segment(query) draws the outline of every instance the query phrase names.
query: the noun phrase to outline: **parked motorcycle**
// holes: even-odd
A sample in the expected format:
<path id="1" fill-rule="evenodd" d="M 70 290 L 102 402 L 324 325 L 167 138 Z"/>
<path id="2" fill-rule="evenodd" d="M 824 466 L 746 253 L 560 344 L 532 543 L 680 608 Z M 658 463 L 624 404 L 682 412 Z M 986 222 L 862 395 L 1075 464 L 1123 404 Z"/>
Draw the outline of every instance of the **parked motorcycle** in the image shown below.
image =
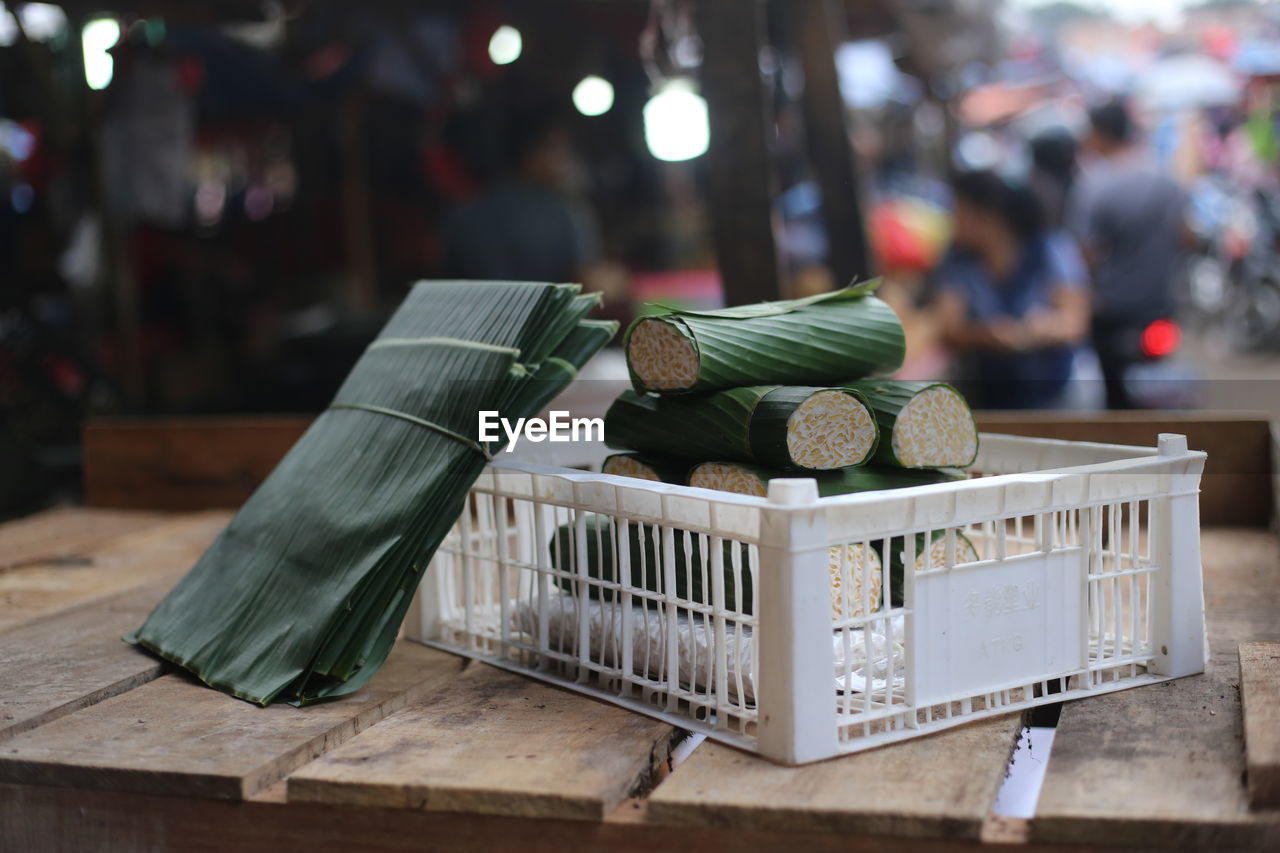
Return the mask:
<path id="1" fill-rule="evenodd" d="M 1235 192 L 1221 178 L 1204 178 L 1192 189 L 1189 224 L 1198 244 L 1188 257 L 1183 301 L 1185 321 L 1204 334 L 1213 345 L 1225 351 L 1244 352 L 1280 348 L 1280 197 L 1258 190 L 1245 193 Z"/>

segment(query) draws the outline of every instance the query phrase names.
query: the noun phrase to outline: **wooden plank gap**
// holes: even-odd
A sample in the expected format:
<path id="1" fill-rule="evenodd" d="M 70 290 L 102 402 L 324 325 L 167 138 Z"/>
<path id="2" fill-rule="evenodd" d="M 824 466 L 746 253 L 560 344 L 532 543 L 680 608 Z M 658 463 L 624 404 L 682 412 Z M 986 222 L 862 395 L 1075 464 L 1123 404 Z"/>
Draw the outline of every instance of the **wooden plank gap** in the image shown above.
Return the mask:
<path id="1" fill-rule="evenodd" d="M 653 822 L 685 826 L 712 825 L 758 830 L 854 833 L 913 837 L 978 838 L 992 807 L 1022 724 L 1022 714 L 1013 713 L 892 745 L 800 767 L 784 767 L 718 743 L 704 743 L 649 796 L 648 819 Z"/>
<path id="2" fill-rule="evenodd" d="M 204 686 L 183 673 L 169 674 L 122 694 L 56 720 L 0 744 L 0 780 L 30 784 L 241 800 L 269 787 L 289 773 L 334 748 L 457 675 L 462 665 L 457 657 L 406 642 L 393 650 L 386 663 L 365 687 L 346 697 L 304 708 L 280 704 L 262 708 Z"/>
<path id="3" fill-rule="evenodd" d="M 431 694 L 289 777 L 289 802 L 317 802 L 340 805 L 600 821 L 637 790 L 642 790 L 655 765 L 665 762 L 674 731 L 670 725 L 580 695 L 482 664 L 472 668 Z"/>
<path id="4" fill-rule="evenodd" d="M 1251 807 L 1257 809 L 1280 809 L 1280 643 L 1246 643 L 1239 646 L 1240 684 L 1245 746 L 1247 786 Z"/>

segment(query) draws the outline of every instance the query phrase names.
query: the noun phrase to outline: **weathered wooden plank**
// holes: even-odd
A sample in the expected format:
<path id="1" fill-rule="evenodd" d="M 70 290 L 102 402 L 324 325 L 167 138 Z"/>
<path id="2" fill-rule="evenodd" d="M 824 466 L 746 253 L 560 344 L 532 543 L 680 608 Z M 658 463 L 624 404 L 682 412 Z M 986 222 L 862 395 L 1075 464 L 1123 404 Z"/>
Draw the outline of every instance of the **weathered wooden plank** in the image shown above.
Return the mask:
<path id="1" fill-rule="evenodd" d="M 1149 446 L 1154 446 L 1159 432 L 1186 434 L 1190 448 L 1207 452 L 1206 468 L 1201 480 L 1200 508 L 1203 525 L 1268 527 L 1275 516 L 1271 422 L 1263 415 L 1192 412 L 1144 412 L 1072 413 L 978 412 L 976 417 L 979 428 L 984 431 L 1070 440 Z"/>
<path id="2" fill-rule="evenodd" d="M 289 801 L 547 818 L 599 819 L 648 780 L 658 764 L 666 760 L 673 734 L 672 726 L 483 664 L 473 664 L 464 675 L 289 777 Z"/>
<path id="3" fill-rule="evenodd" d="M 0 635 L 0 730 L 2 741 L 157 678 L 164 672 L 164 664 L 125 642 L 120 637 L 137 626 L 171 586 L 165 581 L 86 607 L 67 612 Z"/>
<path id="4" fill-rule="evenodd" d="M 246 798 L 458 674 L 462 659 L 407 642 L 396 649 L 366 687 L 344 698 L 301 709 L 282 704 L 261 708 L 204 686 L 182 674 L 168 675 L 15 737 L 0 745 L 0 781 L 95 789 L 233 799 Z"/>
<path id="5" fill-rule="evenodd" d="M 8 631 L 50 616 L 162 580 L 174 581 L 189 568 L 225 525 L 231 514 L 225 511 L 211 511 L 172 518 L 137 531 L 99 542 L 85 551 L 84 557 L 73 562 L 38 563 L 0 573 L 0 632 Z"/>
<path id="6" fill-rule="evenodd" d="M 1248 643 L 1240 646 L 1241 698 L 1246 756 L 1247 787 L 1251 806 L 1255 808 L 1280 808 L 1280 643 Z"/>
<path id="7" fill-rule="evenodd" d="M 1010 714 L 884 748 L 802 767 L 783 767 L 719 744 L 704 744 L 659 785 L 649 799 L 649 820 L 663 824 L 726 826 L 751 829 L 977 839 L 1004 775 L 1021 726 L 1021 714 Z"/>
<path id="8" fill-rule="evenodd" d="M 1244 782 L 1245 761 L 1238 681 L 1238 644 L 1245 640 L 1280 641 L 1280 551 L 1274 536 L 1262 531 L 1205 531 L 1202 536 L 1206 610 L 1211 653 L 1205 674 L 1150 687 L 1118 692 L 1064 705 L 1037 810 L 1030 827 L 1031 839 L 1042 842 L 1185 846 L 1219 849 L 1280 845 L 1280 813 L 1250 813 Z"/>
<path id="9" fill-rule="evenodd" d="M 96 507 L 159 508 L 175 511 L 191 511 L 210 508 L 236 508 L 243 504 L 310 424 L 310 417 L 212 418 L 179 419 L 99 419 L 90 422 L 85 431 L 85 465 L 84 476 L 86 503 Z"/>
<path id="10" fill-rule="evenodd" d="M 240 506 L 311 422 L 306 416 L 273 418 L 206 418 L 92 422 L 86 431 L 86 487 L 89 503 L 98 506 L 146 507 L 172 510 Z M 1160 431 L 1187 434 L 1190 447 L 1209 453 L 1201 494 L 1201 520 L 1207 525 L 1267 526 L 1273 518 L 1275 503 L 1271 468 L 1273 455 L 1270 425 L 1264 415 L 1145 412 L 1069 413 L 978 412 L 976 417 L 982 430 L 1064 439 L 1153 446 Z M 745 292 L 736 301 L 749 301 Z M 0 546 L 0 564 L 6 562 Z"/>
<path id="11" fill-rule="evenodd" d="M 141 530 L 159 523 L 167 517 L 163 514 L 151 512 L 74 508 L 57 508 L 0 524 L 0 573 L 37 564 L 58 563 L 74 563 L 103 540 Z"/>
<path id="12" fill-rule="evenodd" d="M 505 853 L 517 848 L 522 853 L 585 853 L 606 850 L 612 853 L 703 853 L 710 850 L 740 850 L 758 853 L 885 853 L 902 849 L 902 840 L 844 833 L 804 834 L 752 831 L 737 827 L 675 827 L 633 822 L 536 819 L 402 809 L 358 808 L 312 803 L 239 802 L 0 784 L 0 849 L 36 853 L 71 850 L 80 853 L 116 853 L 121 850 L 236 851 L 240 853 L 279 853 L 283 850 L 305 850 L 311 853 L 415 853 L 427 849 L 435 853 Z M 941 839 L 915 839 L 911 850 L 962 853 L 976 849 L 972 842 Z M 1022 847 L 1018 853 L 1034 853 L 1041 848 Z M 1056 853 L 1071 853 L 1067 848 L 1055 848 Z"/>

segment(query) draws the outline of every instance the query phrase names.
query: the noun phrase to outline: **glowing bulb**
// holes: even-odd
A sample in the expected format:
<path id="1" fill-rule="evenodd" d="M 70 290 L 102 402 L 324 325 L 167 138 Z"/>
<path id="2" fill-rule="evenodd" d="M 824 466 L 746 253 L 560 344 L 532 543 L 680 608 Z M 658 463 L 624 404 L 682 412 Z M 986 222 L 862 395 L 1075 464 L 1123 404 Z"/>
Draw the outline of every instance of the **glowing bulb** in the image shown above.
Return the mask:
<path id="1" fill-rule="evenodd" d="M 614 90 L 610 82 L 596 75 L 588 75 L 577 84 L 572 93 L 572 99 L 575 106 L 580 113 L 586 116 L 599 116 L 609 111 L 614 103 Z"/>
<path id="2" fill-rule="evenodd" d="M 108 51 L 118 42 L 121 33 L 119 23 L 112 19 L 97 19 L 86 24 L 82 31 L 82 43 L 84 62 L 85 79 L 90 89 L 99 90 L 106 88 L 111 82 L 113 75 L 113 59 Z"/>
<path id="3" fill-rule="evenodd" d="M 643 117 L 646 143 L 653 157 L 666 161 L 682 161 L 698 157 L 707 151 L 710 134 L 706 101 L 693 90 L 692 84 L 686 81 L 670 81 L 648 101 L 643 109 Z"/>
<path id="4" fill-rule="evenodd" d="M 18 13 L 27 37 L 36 42 L 48 42 L 66 30 L 67 20 L 65 12 L 58 5 L 47 3 L 27 3 L 18 6 Z"/>
<path id="5" fill-rule="evenodd" d="M 519 30 L 509 25 L 503 25 L 498 28 L 491 37 L 488 50 L 491 60 L 497 65 L 507 65 L 517 60 L 522 52 L 522 36 Z"/>

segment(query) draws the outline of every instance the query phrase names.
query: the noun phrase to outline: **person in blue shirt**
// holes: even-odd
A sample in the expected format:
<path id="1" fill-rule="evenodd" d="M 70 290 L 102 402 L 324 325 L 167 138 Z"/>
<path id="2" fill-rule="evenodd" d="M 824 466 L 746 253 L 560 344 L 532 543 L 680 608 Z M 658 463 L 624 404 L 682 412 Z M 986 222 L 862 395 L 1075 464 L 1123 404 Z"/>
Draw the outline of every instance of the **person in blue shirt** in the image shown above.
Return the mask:
<path id="1" fill-rule="evenodd" d="M 1030 189 L 988 170 L 959 173 L 951 180 L 954 197 L 952 246 L 936 273 L 938 292 L 936 307 L 942 341 L 955 355 L 959 365 L 958 378 L 976 407 L 1004 409 L 1053 408 L 1067 404 L 1076 350 L 1086 338 L 1089 326 L 1089 303 L 1086 267 L 1074 242 L 1064 232 L 1047 230 L 1035 195 Z"/>

